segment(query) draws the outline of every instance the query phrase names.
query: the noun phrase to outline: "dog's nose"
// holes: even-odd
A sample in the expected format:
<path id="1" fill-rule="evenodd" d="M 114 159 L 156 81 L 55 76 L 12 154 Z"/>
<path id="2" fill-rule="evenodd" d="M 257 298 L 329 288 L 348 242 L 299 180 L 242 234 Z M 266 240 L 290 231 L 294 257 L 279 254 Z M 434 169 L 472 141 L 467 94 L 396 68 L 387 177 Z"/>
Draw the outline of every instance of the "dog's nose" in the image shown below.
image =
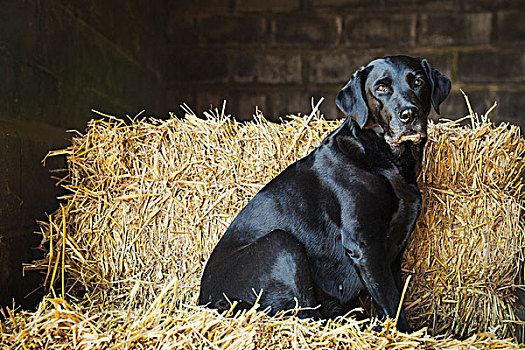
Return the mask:
<path id="1" fill-rule="evenodd" d="M 405 109 L 400 113 L 400 120 L 404 122 L 407 122 L 411 120 L 417 116 L 417 109 L 415 108 L 410 107 Z"/>

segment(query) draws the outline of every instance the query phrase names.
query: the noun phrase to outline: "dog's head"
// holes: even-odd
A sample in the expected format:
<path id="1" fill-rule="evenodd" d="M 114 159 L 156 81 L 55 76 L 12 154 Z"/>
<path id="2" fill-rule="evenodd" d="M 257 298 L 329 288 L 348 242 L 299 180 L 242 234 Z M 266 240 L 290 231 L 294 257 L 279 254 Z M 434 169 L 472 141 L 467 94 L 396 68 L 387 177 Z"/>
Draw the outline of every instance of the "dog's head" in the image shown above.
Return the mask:
<path id="1" fill-rule="evenodd" d="M 392 147 L 396 147 L 407 141 L 417 144 L 426 139 L 427 118 L 432 105 L 439 114 L 439 106 L 450 92 L 451 83 L 449 79 L 436 70 L 430 67 L 427 60 L 405 56 L 391 56 L 374 60 L 354 73 L 347 85 L 338 94 L 336 100 L 338 107 L 347 115 L 356 121 L 361 128 L 370 128 L 382 131 L 386 142 Z"/>

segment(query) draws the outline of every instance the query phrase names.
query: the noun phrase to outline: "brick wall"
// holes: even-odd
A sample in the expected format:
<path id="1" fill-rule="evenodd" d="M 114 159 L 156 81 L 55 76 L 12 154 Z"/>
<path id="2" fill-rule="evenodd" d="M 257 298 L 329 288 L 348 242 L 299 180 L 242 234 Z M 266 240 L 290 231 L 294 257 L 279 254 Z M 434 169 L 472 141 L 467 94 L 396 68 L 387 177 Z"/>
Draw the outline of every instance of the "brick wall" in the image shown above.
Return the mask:
<path id="1" fill-rule="evenodd" d="M 26 307 L 37 301 L 22 298 L 38 283 L 38 275 L 22 278 L 21 263 L 38 256 L 38 252 L 30 248 L 40 241 L 32 232 L 36 229 L 35 220 L 45 218 L 45 213 L 54 211 L 59 206 L 55 198 L 58 191 L 47 169 L 64 166 L 63 161 L 53 161 L 45 169 L 40 162 L 49 150 L 67 145 L 65 130 L 74 128 L 82 130 L 91 117 L 90 108 L 120 115 L 127 113 L 133 115 L 144 108 L 161 115 L 164 111 L 165 27 L 165 3 L 161 1 L 146 4 L 139 0 L 123 1 L 110 1 L 6 0 L 0 11 L 0 152 L 0 257 L 0 305 L 12 305 L 12 297 Z"/>
<path id="2" fill-rule="evenodd" d="M 522 112 L 525 108 L 525 10 L 522 0 L 395 0 L 374 0 L 370 1 L 348 0 L 209 0 L 197 1 L 181 0 L 170 4 L 167 28 L 168 44 L 167 93 L 166 97 L 168 109 L 180 114 L 179 104 L 184 101 L 200 112 L 227 99 L 229 112 L 241 119 L 250 118 L 257 106 L 269 117 L 274 118 L 289 113 L 306 112 L 310 111 L 310 97 L 326 97 L 321 109 L 329 117 L 340 116 L 334 102 L 335 95 L 357 68 L 374 58 L 394 54 L 405 54 L 424 57 L 435 67 L 450 77 L 453 82 L 452 94 L 442 108 L 442 115 L 451 118 L 463 116 L 467 111 L 458 89 L 466 91 L 477 111 L 484 112 L 496 99 L 499 106 L 492 115 L 495 120 L 509 120 L 525 127 L 525 117 Z"/>

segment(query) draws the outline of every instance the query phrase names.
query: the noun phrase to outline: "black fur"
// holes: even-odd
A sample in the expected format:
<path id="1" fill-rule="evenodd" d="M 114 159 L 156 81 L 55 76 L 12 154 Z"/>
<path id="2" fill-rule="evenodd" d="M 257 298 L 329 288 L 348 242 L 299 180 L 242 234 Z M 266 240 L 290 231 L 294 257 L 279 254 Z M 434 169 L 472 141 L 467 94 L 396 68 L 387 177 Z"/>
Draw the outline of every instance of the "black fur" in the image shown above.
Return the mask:
<path id="1" fill-rule="evenodd" d="M 364 291 L 370 294 L 380 315 L 395 318 L 402 286 L 401 275 L 401 257 L 420 210 L 421 199 L 416 180 L 426 136 L 427 117 L 432 104 L 436 110 L 450 91 L 450 80 L 429 66 L 425 60 L 403 56 L 393 56 L 376 60 L 357 71 L 337 96 L 337 105 L 349 116 L 340 127 L 329 135 L 318 148 L 304 158 L 292 164 L 263 188 L 236 217 L 214 250 L 205 268 L 202 278 L 199 303 L 222 310 L 229 309 L 229 301 L 238 301 L 242 307 L 251 307 L 259 294 L 262 308 L 270 308 L 270 314 L 298 306 L 319 308 L 303 312 L 298 316 L 307 317 L 330 318 L 347 313 L 354 307 L 357 296 Z M 397 327 L 405 332 L 411 329 L 402 311 Z"/>

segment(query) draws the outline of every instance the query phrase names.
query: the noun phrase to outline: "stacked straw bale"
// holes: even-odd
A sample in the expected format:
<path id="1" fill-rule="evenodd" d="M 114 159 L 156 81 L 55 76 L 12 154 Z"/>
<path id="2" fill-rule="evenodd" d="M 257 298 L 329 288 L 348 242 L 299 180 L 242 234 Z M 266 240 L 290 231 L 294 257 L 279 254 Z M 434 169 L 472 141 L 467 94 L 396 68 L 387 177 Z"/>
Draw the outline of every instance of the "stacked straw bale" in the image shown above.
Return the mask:
<path id="1" fill-rule="evenodd" d="M 4 326 L 1 344 L 24 347 L 34 344 L 61 347 L 117 346 L 155 348 L 162 344 L 184 348 L 381 348 L 388 346 L 401 348 L 430 347 L 453 348 L 459 346 L 517 348 L 516 344 L 476 332 L 492 332 L 501 337 L 512 336 L 514 285 L 523 282 L 523 276 L 518 276 L 525 246 L 523 237 L 521 177 L 525 144 L 517 127 L 505 125 L 495 126 L 484 118 L 470 117 L 471 125 L 461 126 L 459 122 L 429 123 L 429 137 L 420 182 L 424 203 L 422 213 L 405 255 L 404 272 L 413 276 L 404 302 L 413 327 L 423 329 L 409 336 L 393 330 L 389 322 L 380 335 L 349 317 L 325 324 L 286 316 L 271 318 L 254 310 L 230 318 L 195 305 L 202 269 L 215 244 L 238 212 L 270 180 L 291 163 L 312 151 L 339 122 L 324 120 L 316 109 L 308 116 L 293 119 L 280 125 L 264 121 L 261 117 L 242 125 L 217 111 L 203 120 L 189 112 L 184 120 L 173 118 L 166 121 L 135 119 L 127 122 L 111 117 L 90 121 L 84 134 L 78 134 L 67 149 L 51 152 L 49 156 L 67 155 L 69 175 L 59 181 L 69 192 L 60 208 L 41 224 L 43 238 L 50 246 L 47 258 L 33 266 L 45 270 L 50 294 L 35 312 L 12 315 Z M 464 342 L 427 335 L 427 331 L 470 338 Z"/>
<path id="2" fill-rule="evenodd" d="M 523 276 L 518 276 L 522 265 L 525 243 L 523 215 L 522 174 L 524 166 L 525 144 L 518 127 L 505 124 L 495 126 L 484 118 L 471 119 L 471 127 L 460 127 L 458 122 L 432 124 L 429 129 L 429 142 L 426 148 L 424 162 L 419 180 L 423 199 L 422 212 L 405 254 L 404 268 L 407 274 L 413 274 L 413 282 L 409 287 L 406 309 L 413 324 L 429 326 L 436 335 L 445 332 L 464 337 L 479 330 L 495 332 L 500 335 L 511 335 L 515 320 L 513 308 L 515 300 L 513 289 L 517 283 L 523 283 Z"/>
<path id="3" fill-rule="evenodd" d="M 101 301 L 110 300 L 122 307 L 152 300 L 167 280 L 177 277 L 179 284 L 181 301 L 193 303 L 204 264 L 216 243 L 235 216 L 260 189 L 294 160 L 304 156 L 313 149 L 336 124 L 319 118 L 301 119 L 282 125 L 267 122 L 260 118 L 255 122 L 244 125 L 227 118 L 212 117 L 205 121 L 189 114 L 184 121 L 174 118 L 167 121 L 136 121 L 128 125 L 118 120 L 94 120 L 89 123 L 86 134 L 75 138 L 71 147 L 50 154 L 66 154 L 69 165 L 69 177 L 64 180 L 64 186 L 72 193 L 66 197 L 67 201 L 43 226 L 43 236 L 53 244 L 52 252 L 44 263 L 48 270 L 48 284 L 78 295 L 78 287 L 90 297 Z"/>

